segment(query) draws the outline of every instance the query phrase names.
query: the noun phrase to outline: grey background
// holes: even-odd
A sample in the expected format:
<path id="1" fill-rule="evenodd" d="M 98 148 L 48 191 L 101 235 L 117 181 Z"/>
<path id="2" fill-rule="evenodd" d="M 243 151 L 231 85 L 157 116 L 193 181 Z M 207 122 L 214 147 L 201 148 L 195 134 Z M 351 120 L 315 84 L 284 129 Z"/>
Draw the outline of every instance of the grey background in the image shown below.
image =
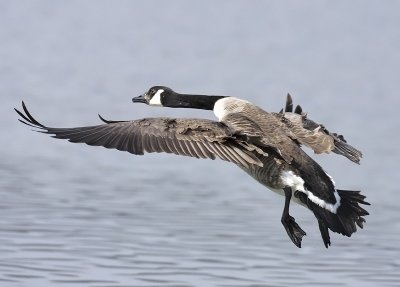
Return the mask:
<path id="1" fill-rule="evenodd" d="M 400 278 L 398 161 L 399 121 L 396 115 L 400 104 L 399 88 L 400 42 L 400 5 L 398 1 L 175 1 L 0 1 L 0 286 L 292 286 L 400 286 Z M 302 249 L 297 249 L 289 240 L 280 222 L 283 200 L 251 179 L 238 168 L 226 162 L 201 160 L 158 154 L 141 157 L 104 149 L 72 144 L 34 133 L 19 123 L 13 110 L 23 99 L 39 121 L 52 126 L 79 126 L 99 123 L 97 112 L 110 119 L 134 119 L 149 116 L 190 116 L 214 118 L 211 113 L 204 111 L 161 109 L 132 104 L 131 99 L 156 84 L 166 85 L 180 92 L 230 95 L 247 99 L 270 111 L 277 111 L 283 106 L 287 91 L 316 120 L 325 124 L 330 130 L 343 133 L 349 142 L 365 153 L 360 167 L 334 155 L 314 156 L 334 178 L 339 187 L 362 190 L 372 204 L 365 228 L 349 239 L 332 233 L 332 247 L 325 250 L 313 215 L 303 208 L 292 206 L 292 213 L 306 232 Z"/>

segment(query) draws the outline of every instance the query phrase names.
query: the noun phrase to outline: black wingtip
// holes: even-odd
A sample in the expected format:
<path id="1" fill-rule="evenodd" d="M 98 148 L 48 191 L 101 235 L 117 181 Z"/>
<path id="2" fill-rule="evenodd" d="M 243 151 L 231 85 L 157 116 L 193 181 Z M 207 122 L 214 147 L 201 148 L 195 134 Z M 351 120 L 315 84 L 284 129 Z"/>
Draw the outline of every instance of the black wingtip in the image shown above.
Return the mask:
<path id="1" fill-rule="evenodd" d="M 117 123 L 122 122 L 126 122 L 124 121 L 119 121 L 107 120 L 103 118 L 99 113 L 98 116 L 102 122 L 106 123 L 107 124 Z"/>
<path id="2" fill-rule="evenodd" d="M 297 114 L 302 115 L 302 109 L 300 105 L 297 105 L 294 112 Z"/>
<path id="3" fill-rule="evenodd" d="M 111 122 L 105 119 L 99 114 L 98 115 L 98 116 L 102 122 L 109 124 Z"/>
<path id="4" fill-rule="evenodd" d="M 287 96 L 285 108 L 285 112 L 292 112 L 293 110 L 293 101 L 291 96 L 288 92 Z"/>
<path id="5" fill-rule="evenodd" d="M 23 119 L 18 119 L 20 122 L 29 126 L 41 129 L 46 129 L 46 127 L 40 123 L 31 115 L 26 106 L 23 100 L 21 103 L 22 104 L 23 112 L 19 111 L 18 109 L 14 108 L 15 112 Z"/>

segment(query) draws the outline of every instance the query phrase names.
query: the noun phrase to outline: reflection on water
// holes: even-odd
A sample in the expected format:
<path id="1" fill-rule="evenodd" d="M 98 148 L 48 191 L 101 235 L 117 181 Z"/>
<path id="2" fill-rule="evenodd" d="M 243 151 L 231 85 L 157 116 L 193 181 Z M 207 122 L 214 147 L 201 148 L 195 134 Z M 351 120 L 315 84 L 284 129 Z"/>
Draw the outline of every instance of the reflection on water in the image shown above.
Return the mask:
<path id="1" fill-rule="evenodd" d="M 362 44 L 371 35 L 350 25 L 381 11 L 381 4 L 363 4 L 365 16 L 355 5 L 346 8 L 323 4 L 297 4 L 288 10 L 269 2 L 255 2 L 253 7 L 231 0 L 228 8 L 221 2 L 210 12 L 211 3 L 184 5 L 174 1 L 163 8 L 161 2 L 127 2 L 111 7 L 103 2 L 57 3 L 39 1 L 21 8 L 14 4 L 0 4 L 0 18 L 9 29 L 0 32 L 2 60 L 0 64 L 1 121 L 2 135 L 0 139 L 0 286 L 291 286 L 400 286 L 400 265 L 398 241 L 400 216 L 397 205 L 400 198 L 397 188 L 387 177 L 397 170 L 398 149 L 385 140 L 389 135 L 392 143 L 400 141 L 395 122 L 375 115 L 394 114 L 400 100 L 391 83 L 395 58 L 388 44 L 378 51 L 376 46 Z M 343 188 L 361 188 L 372 204 L 365 228 L 349 239 L 332 233 L 332 246 L 326 250 L 320 237 L 315 218 L 305 208 L 293 206 L 292 213 L 307 234 L 300 250 L 290 242 L 280 222 L 283 199 L 256 183 L 239 169 L 221 161 L 200 160 L 164 155 L 131 156 L 120 152 L 67 143 L 34 133 L 19 124 L 12 109 L 23 98 L 31 104 L 33 114 L 47 123 L 70 125 L 94 123 L 97 110 L 116 119 L 165 114 L 211 116 L 207 113 L 176 110 L 161 111 L 131 104 L 132 92 L 137 93 L 160 81 L 183 90 L 250 94 L 247 98 L 270 109 L 281 108 L 287 90 L 303 95 L 301 102 L 310 113 L 340 131 L 366 154 L 362 166 L 357 166 L 335 156 L 321 156 L 317 158 Z M 384 12 L 386 21 L 362 24 L 385 40 L 390 38 L 397 21 L 389 11 L 399 11 L 394 7 Z M 377 76 L 370 53 L 380 55 L 387 69 Z M 331 37 L 345 48 L 324 44 Z M 310 17 L 309 10 L 326 17 L 322 19 Z M 258 93 L 261 86 L 267 95 L 282 95 L 266 98 Z M 269 30 L 268 37 L 260 37 L 264 29 Z M 364 78 L 373 74 L 376 82 Z M 341 93 L 355 97 L 340 98 Z M 363 111 L 355 112 L 354 105 Z M 381 98 L 375 98 L 377 89 Z"/>
<path id="2" fill-rule="evenodd" d="M 45 167 L 59 161 L 38 162 L 11 170 L 2 165 L 2 199 L 0 215 L 1 254 L 0 267 L 1 281 L 7 286 L 13 282 L 29 282 L 29 286 L 38 286 L 69 283 L 75 286 L 186 286 L 190 284 L 200 286 L 286 286 L 296 284 L 302 286 L 321 285 L 350 286 L 355 282 L 361 282 L 365 287 L 378 284 L 398 285 L 400 261 L 392 255 L 398 251 L 396 233 L 387 231 L 382 245 L 381 231 L 391 227 L 368 223 L 366 229 L 351 238 L 333 236 L 333 245 L 328 251 L 324 248 L 313 216 L 302 208 L 294 208 L 294 214 L 307 233 L 301 250 L 292 245 L 279 221 L 283 200 L 271 193 L 260 190 L 246 178 L 238 182 L 230 182 L 231 178 L 240 179 L 243 172 L 218 162 L 191 160 L 192 168 L 197 170 L 196 178 L 191 178 L 192 171 L 183 164 L 184 159 L 168 156 L 127 159 L 127 163 L 109 162 L 101 164 L 92 170 L 83 168 L 79 174 L 73 171 L 73 163 L 67 160 L 51 175 L 50 184 L 41 175 Z M 137 174 L 131 174 L 132 166 L 147 165 Z M 92 160 L 83 158 L 79 161 L 82 167 L 91 166 Z M 154 169 L 153 181 L 147 176 L 158 163 L 160 167 Z M 170 163 L 176 167 L 174 171 L 164 169 Z M 210 178 L 207 184 L 200 178 Z M 100 149 L 92 153 L 103 153 Z M 225 167 L 230 174 L 224 174 Z M 113 161 L 111 155 L 106 159 Z"/>

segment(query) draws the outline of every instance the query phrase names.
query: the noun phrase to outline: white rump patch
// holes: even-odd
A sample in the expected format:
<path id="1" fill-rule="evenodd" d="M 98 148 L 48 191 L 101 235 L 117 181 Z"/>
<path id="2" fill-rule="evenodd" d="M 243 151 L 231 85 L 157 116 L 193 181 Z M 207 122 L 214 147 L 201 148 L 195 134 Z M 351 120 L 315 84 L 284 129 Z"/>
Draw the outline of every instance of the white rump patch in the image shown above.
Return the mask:
<path id="1" fill-rule="evenodd" d="M 161 95 L 164 91 L 164 89 L 159 89 L 156 93 L 151 99 L 149 102 L 149 105 L 154 106 L 162 106 L 160 97 Z"/>
<path id="2" fill-rule="evenodd" d="M 299 191 L 305 193 L 310 200 L 314 203 L 323 208 L 330 211 L 331 212 L 336 214 L 337 210 L 340 205 L 340 197 L 337 191 L 335 189 L 334 194 L 336 202 L 335 204 L 328 203 L 316 196 L 310 191 L 305 189 L 304 184 L 304 180 L 300 177 L 296 175 L 291 171 L 284 171 L 281 177 L 284 184 L 291 187 L 293 192 L 294 191 Z"/>

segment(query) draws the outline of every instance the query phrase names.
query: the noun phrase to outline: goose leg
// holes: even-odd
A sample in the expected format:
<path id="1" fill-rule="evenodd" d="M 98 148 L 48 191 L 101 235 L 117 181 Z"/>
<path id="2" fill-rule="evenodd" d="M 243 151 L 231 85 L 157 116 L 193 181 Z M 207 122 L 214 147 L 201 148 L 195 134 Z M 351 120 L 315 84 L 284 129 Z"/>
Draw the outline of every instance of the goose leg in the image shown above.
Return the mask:
<path id="1" fill-rule="evenodd" d="M 293 217 L 289 215 L 289 208 L 290 202 L 292 195 L 292 191 L 290 187 L 286 186 L 284 189 L 285 197 L 285 202 L 284 209 L 282 214 L 281 221 L 289 237 L 292 241 L 297 247 L 301 248 L 301 244 L 302 238 L 306 234 L 295 221 Z"/>

